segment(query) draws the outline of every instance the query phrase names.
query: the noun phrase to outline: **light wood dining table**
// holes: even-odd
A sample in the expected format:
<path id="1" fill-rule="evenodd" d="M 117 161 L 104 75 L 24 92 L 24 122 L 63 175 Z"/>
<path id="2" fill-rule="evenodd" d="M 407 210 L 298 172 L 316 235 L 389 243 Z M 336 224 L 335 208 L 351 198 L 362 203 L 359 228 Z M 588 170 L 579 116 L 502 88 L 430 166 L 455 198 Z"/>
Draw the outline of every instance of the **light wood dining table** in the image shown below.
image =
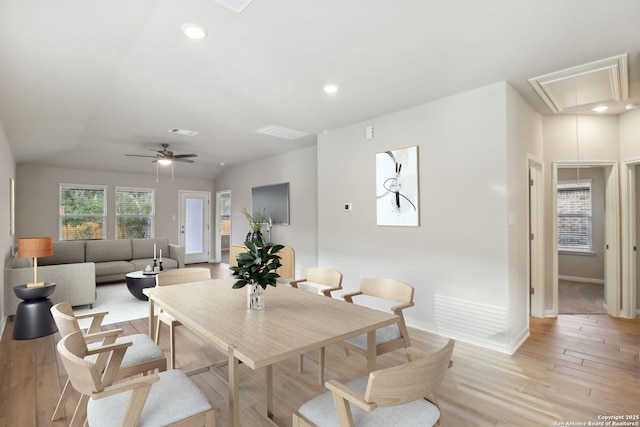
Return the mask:
<path id="1" fill-rule="evenodd" d="M 144 293 L 149 296 L 150 336 L 154 336 L 154 308 L 156 303 L 188 328 L 227 355 L 228 367 L 230 425 L 234 427 L 240 426 L 239 399 L 239 362 L 243 363 L 254 370 L 264 367 L 266 372 L 265 408 L 267 417 L 273 418 L 273 364 L 334 343 L 338 343 L 348 338 L 366 333 L 368 338 L 367 368 L 369 372 L 375 370 L 376 363 L 375 346 L 376 330 L 398 322 L 398 316 L 343 301 L 297 290 L 286 284 L 281 284 L 274 288 L 269 286 L 265 292 L 265 308 L 261 310 L 249 310 L 246 306 L 246 289 L 231 289 L 235 279 L 213 279 L 204 281 L 145 289 Z"/>

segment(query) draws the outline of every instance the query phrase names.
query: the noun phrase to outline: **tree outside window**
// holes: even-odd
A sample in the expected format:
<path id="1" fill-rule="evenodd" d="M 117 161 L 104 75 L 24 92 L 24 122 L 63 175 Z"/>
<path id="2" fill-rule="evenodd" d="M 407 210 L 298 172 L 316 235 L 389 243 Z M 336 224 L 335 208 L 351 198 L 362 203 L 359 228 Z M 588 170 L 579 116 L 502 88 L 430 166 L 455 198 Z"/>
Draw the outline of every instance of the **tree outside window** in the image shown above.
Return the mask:
<path id="1" fill-rule="evenodd" d="M 102 186 L 91 186 L 81 185 L 61 184 L 59 188 L 59 194 L 60 240 L 104 239 L 106 235 L 105 225 L 106 211 L 106 187 Z"/>
<path id="2" fill-rule="evenodd" d="M 141 189 L 116 187 L 116 239 L 137 238 L 150 238 L 154 237 L 155 199 L 154 201 L 155 192 L 151 189 Z"/>

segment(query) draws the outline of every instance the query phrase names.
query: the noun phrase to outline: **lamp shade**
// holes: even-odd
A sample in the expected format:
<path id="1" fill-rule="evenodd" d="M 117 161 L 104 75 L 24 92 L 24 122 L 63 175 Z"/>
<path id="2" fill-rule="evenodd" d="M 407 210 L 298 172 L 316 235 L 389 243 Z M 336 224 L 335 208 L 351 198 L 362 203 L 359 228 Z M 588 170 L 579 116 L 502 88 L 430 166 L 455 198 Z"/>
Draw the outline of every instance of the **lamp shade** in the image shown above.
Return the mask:
<path id="1" fill-rule="evenodd" d="M 36 237 L 32 238 L 22 238 L 18 239 L 18 258 L 33 258 L 44 257 L 53 255 L 53 242 L 51 237 Z"/>

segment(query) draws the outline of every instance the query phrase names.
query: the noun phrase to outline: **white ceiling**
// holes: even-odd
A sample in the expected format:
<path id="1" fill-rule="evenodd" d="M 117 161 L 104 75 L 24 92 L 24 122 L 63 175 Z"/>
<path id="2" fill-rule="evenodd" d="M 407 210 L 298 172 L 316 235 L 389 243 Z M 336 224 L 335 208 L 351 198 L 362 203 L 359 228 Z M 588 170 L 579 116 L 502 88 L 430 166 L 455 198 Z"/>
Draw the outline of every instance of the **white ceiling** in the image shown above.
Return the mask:
<path id="1" fill-rule="evenodd" d="M 254 0 L 240 15 L 212 0 L 0 0 L 0 120 L 17 162 L 155 174 L 151 160 L 124 154 L 149 154 L 166 142 L 175 153 L 199 153 L 193 164 L 176 164 L 175 175 L 213 178 L 224 168 L 219 163 L 234 164 L 317 143 L 315 134 L 500 81 L 507 81 L 542 114 L 552 113 L 528 82 L 529 78 L 628 52 L 630 102 L 640 102 L 640 0 L 397 0 Z M 252 132 L 271 124 L 306 132 L 310 135 L 293 141 Z M 186 21 L 203 25 L 209 36 L 200 42 L 187 39 L 179 30 Z M 338 94 L 324 95 L 321 86 L 330 82 L 340 85 Z M 200 132 L 194 138 L 167 132 L 173 127 Z"/>

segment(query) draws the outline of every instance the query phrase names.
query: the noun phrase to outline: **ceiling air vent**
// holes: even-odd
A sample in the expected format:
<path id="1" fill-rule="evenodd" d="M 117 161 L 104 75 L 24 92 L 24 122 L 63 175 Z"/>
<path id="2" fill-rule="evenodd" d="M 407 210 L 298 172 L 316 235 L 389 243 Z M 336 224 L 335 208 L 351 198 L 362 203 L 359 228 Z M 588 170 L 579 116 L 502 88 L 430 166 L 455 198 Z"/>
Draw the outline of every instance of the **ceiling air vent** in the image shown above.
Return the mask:
<path id="1" fill-rule="evenodd" d="M 590 109 L 599 104 L 605 104 L 628 99 L 628 87 L 627 54 L 624 54 L 529 79 L 530 83 L 553 113 L 572 112 L 583 109 Z"/>
<path id="2" fill-rule="evenodd" d="M 194 136 L 198 134 L 198 132 L 194 131 L 187 130 L 183 129 L 175 128 L 173 128 L 168 131 L 170 133 L 174 133 L 186 136 Z"/>
<path id="3" fill-rule="evenodd" d="M 214 0 L 218 3 L 238 13 L 240 13 L 253 1 L 251 0 Z"/>
<path id="4" fill-rule="evenodd" d="M 308 135 L 308 133 L 301 131 L 291 129 L 276 125 L 267 125 L 253 131 L 254 132 L 271 136 L 284 139 L 291 140 L 297 139 Z"/>

